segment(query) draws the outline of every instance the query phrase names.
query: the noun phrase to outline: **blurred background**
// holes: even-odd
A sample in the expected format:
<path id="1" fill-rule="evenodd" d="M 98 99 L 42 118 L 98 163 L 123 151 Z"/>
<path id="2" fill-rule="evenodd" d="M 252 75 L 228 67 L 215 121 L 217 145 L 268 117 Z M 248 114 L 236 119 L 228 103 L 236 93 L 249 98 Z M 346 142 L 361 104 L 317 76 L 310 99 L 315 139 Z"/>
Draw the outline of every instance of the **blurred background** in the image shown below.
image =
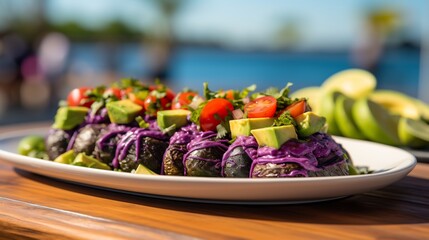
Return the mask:
<path id="1" fill-rule="evenodd" d="M 247 0 L 125 0 L 121 1 L 111 0 L 0 0 L 0 125 L 22 122 L 52 120 L 59 100 L 64 98 L 73 87 L 107 84 L 124 77 L 133 77 L 151 82 L 158 77 L 176 91 L 186 87 L 201 91 L 203 82 L 208 81 L 212 89 L 243 88 L 256 82 L 260 91 L 270 86 L 282 87 L 288 82 L 294 82 L 293 89 L 319 85 L 331 75 L 341 70 L 353 67 L 366 69 L 374 73 L 378 80 L 378 88 L 398 90 L 429 102 L 429 22 L 429 1 L 421 0 L 397 1 L 367 0 L 307 0 L 295 1 L 273 0 L 269 1 Z"/>

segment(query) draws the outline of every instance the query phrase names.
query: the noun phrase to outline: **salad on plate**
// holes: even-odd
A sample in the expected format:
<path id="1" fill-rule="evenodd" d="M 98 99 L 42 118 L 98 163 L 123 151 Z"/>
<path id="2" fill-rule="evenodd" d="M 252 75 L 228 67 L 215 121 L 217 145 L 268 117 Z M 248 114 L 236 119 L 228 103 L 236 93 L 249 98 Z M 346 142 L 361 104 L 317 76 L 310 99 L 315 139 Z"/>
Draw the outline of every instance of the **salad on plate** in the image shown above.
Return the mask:
<path id="1" fill-rule="evenodd" d="M 139 174 L 211 177 L 244 178 L 272 178 L 334 176 L 342 176 L 366 173 L 365 169 L 354 166 L 346 150 L 327 133 L 326 118 L 313 112 L 307 98 L 293 98 L 289 96 L 291 83 L 280 90 L 273 88 L 258 92 L 254 84 L 242 90 L 224 90 L 212 91 L 205 82 L 202 94 L 192 90 L 186 89 L 176 94 L 164 84 L 147 85 L 136 79 L 123 79 L 109 86 L 101 86 L 93 88 L 83 87 L 72 90 L 66 99 L 60 103 L 52 125 L 46 136 L 27 136 L 20 141 L 18 148 L 20 154 L 56 162 L 62 164 Z"/>

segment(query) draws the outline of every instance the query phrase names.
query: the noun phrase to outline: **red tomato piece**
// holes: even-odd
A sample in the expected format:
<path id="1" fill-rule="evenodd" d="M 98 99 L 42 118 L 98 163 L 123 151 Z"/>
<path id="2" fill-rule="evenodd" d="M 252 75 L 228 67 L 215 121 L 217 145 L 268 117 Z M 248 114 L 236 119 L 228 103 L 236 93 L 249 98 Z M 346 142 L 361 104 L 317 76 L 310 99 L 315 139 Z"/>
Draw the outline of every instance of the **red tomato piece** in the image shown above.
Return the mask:
<path id="1" fill-rule="evenodd" d="M 166 91 L 166 95 L 167 99 L 169 99 L 171 101 L 175 98 L 176 94 L 170 89 L 167 89 Z"/>
<path id="2" fill-rule="evenodd" d="M 130 92 L 126 95 L 128 95 L 128 99 L 137 104 L 143 107 L 145 107 L 145 99 L 147 98 L 142 99 L 138 97 L 136 93 Z"/>
<path id="3" fill-rule="evenodd" d="M 120 89 L 116 87 L 112 87 L 107 89 L 106 90 L 103 94 L 105 96 L 115 96 L 118 100 L 122 99 L 123 94 L 121 89 Z"/>
<path id="4" fill-rule="evenodd" d="M 225 93 L 225 98 L 229 100 L 234 100 L 234 91 L 230 89 L 231 90 L 227 90 Z"/>
<path id="5" fill-rule="evenodd" d="M 81 88 L 76 88 L 71 91 L 68 95 L 67 100 L 69 106 L 82 106 L 90 108 L 94 100 L 90 99 L 87 95 L 88 92 L 92 90 L 92 88 L 86 87 L 79 87 Z"/>
<path id="6" fill-rule="evenodd" d="M 198 94 L 195 92 L 180 92 L 182 93 L 178 93 L 172 102 L 172 109 L 188 109 L 187 105 L 189 105 L 192 101 L 193 97 L 194 97 Z"/>
<path id="7" fill-rule="evenodd" d="M 171 89 L 168 88 L 164 91 L 166 92 L 166 96 L 170 101 L 174 99 L 176 95 Z M 164 85 L 160 84 L 162 85 L 155 85 L 149 86 L 149 91 L 157 90 L 158 91 L 163 91 L 164 87 Z"/>
<path id="8" fill-rule="evenodd" d="M 265 96 L 256 99 L 248 103 L 244 106 L 244 110 L 247 115 L 248 118 L 256 118 L 269 117 L 273 117 L 276 111 L 277 105 L 277 101 L 274 97 L 270 96 Z"/>
<path id="9" fill-rule="evenodd" d="M 289 111 L 291 116 L 294 118 L 300 115 L 306 111 L 306 102 L 305 100 L 301 100 L 301 101 L 296 102 L 290 105 L 285 108 L 285 111 Z"/>
<path id="10" fill-rule="evenodd" d="M 203 131 L 214 131 L 216 130 L 216 126 L 221 123 L 221 121 L 225 119 L 234 109 L 232 103 L 229 101 L 225 99 L 221 98 L 217 98 L 209 101 L 204 107 L 201 112 L 200 119 L 200 127 L 201 127 Z M 219 117 L 214 117 L 217 116 Z"/>
<path id="11" fill-rule="evenodd" d="M 155 96 L 156 95 L 150 94 L 149 95 L 144 101 L 144 106 L 146 113 L 152 116 L 156 116 L 156 113 L 161 110 L 166 110 L 171 109 L 171 101 L 166 97 L 160 98 L 160 99 Z"/>

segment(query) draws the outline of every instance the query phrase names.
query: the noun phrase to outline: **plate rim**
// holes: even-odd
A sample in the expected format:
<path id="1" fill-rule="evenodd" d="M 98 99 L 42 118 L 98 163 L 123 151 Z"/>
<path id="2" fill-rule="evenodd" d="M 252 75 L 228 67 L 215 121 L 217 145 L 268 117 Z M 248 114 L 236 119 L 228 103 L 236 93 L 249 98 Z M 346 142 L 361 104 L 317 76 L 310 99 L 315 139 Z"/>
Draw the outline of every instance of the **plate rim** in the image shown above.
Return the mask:
<path id="1" fill-rule="evenodd" d="M 335 182 L 368 181 L 391 177 L 396 177 L 400 179 L 407 175 L 414 168 L 417 163 L 415 156 L 408 152 L 402 149 L 378 143 L 360 140 L 334 136 L 335 140 L 339 140 L 340 143 L 349 141 L 358 143 L 363 142 L 366 144 L 377 145 L 401 151 L 405 157 L 396 165 L 384 171 L 363 175 L 341 176 L 316 177 L 298 178 L 225 178 L 201 177 L 179 176 L 151 175 L 143 175 L 89 168 L 58 163 L 54 162 L 20 155 L 16 153 L 0 149 L 0 161 L 6 162 L 17 168 L 27 171 L 57 179 L 76 182 L 67 178 L 63 179 L 44 173 L 37 168 L 57 169 L 61 172 L 68 172 L 76 174 L 80 173 L 93 175 L 97 177 L 111 177 L 117 179 L 132 180 L 163 183 L 177 182 L 174 184 L 184 184 L 188 183 L 228 185 L 234 184 L 249 185 L 283 184 L 314 183 L 316 182 L 321 183 L 335 181 Z M 48 127 L 38 127 L 30 129 L 12 131 L 0 134 L 0 146 L 3 141 L 15 139 L 27 135 L 31 132 L 42 131 L 47 131 Z M 84 182 L 84 184 L 104 188 L 128 192 L 130 190 L 123 190 L 109 187 L 105 187 Z M 213 199 L 199 199 L 203 201 L 213 202 Z M 154 193 L 134 192 L 138 194 L 147 194 L 152 195 Z M 176 198 L 173 196 L 160 196 L 163 198 Z M 29 168 L 33 167 L 37 165 L 33 171 Z M 343 197 L 341 195 L 332 198 Z M 265 201 L 256 201 L 260 203 Z"/>

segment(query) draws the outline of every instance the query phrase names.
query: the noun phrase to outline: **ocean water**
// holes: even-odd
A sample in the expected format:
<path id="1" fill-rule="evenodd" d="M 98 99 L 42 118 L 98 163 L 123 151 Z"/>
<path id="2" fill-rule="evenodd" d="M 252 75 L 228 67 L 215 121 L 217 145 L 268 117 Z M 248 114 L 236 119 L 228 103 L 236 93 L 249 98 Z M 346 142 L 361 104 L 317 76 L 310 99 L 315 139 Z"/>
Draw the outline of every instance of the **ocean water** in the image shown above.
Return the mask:
<path id="1" fill-rule="evenodd" d="M 208 82 L 211 89 L 243 88 L 255 83 L 261 91 L 272 86 L 282 88 L 288 81 L 293 83 L 292 90 L 310 86 L 318 86 L 331 75 L 342 70 L 355 67 L 351 61 L 350 52 L 322 53 L 268 52 L 245 52 L 224 50 L 209 48 L 187 48 L 177 48 L 173 53 L 170 65 L 170 86 L 177 91 L 186 86 L 196 90 L 201 90 L 203 82 Z M 70 62 L 82 62 L 98 70 L 113 68 L 122 76 L 142 78 L 148 74 L 148 65 L 147 52 L 136 44 L 127 44 L 117 47 L 114 54 L 108 56 L 104 46 L 95 47 L 88 44 L 77 44 L 72 47 Z M 413 49 L 394 49 L 386 51 L 380 60 L 379 66 L 375 72 L 378 88 L 397 90 L 416 97 L 418 89 L 420 58 L 419 50 Z"/>

